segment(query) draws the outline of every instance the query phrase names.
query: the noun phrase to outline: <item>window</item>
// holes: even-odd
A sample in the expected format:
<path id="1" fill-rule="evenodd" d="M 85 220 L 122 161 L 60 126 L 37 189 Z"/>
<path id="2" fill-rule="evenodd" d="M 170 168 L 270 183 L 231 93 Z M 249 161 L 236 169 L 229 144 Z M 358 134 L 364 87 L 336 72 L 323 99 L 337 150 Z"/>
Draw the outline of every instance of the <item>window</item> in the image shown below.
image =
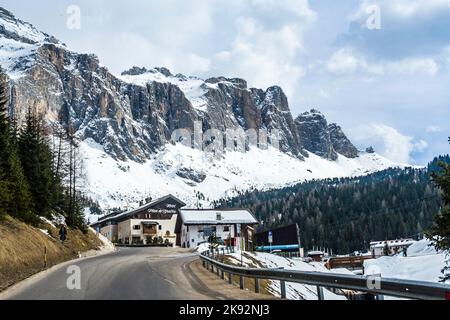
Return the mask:
<path id="1" fill-rule="evenodd" d="M 187 226 L 186 229 L 187 232 L 189 232 L 189 226 Z"/>
<path id="2" fill-rule="evenodd" d="M 224 232 L 230 232 L 230 227 L 228 226 L 224 226 L 223 229 Z"/>
<path id="3" fill-rule="evenodd" d="M 160 225 L 159 224 L 158 228 L 161 232 L 162 229 L 162 226 Z"/>
<path id="4" fill-rule="evenodd" d="M 141 230 L 141 226 L 139 225 L 134 225 L 133 228 L 133 230 Z"/>

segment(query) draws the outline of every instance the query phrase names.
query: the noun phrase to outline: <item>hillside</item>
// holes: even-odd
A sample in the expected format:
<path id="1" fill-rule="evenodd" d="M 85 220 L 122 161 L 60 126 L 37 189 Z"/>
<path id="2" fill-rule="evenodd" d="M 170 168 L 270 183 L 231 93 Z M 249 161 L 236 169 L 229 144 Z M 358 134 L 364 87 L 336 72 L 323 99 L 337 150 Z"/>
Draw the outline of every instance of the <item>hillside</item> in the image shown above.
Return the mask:
<path id="1" fill-rule="evenodd" d="M 54 225 L 49 222 L 42 222 L 38 229 L 7 216 L 0 219 L 0 237 L 1 241 L 0 252 L 0 291 L 5 289 L 14 284 L 50 267 L 66 261 L 78 258 L 80 253 L 85 253 L 91 250 L 98 250 L 104 245 L 96 236 L 94 232 L 90 231 L 85 234 L 78 230 L 68 229 L 68 239 L 63 245 L 58 239 L 58 229 Z M 43 259 L 47 251 L 47 262 Z"/>
<path id="2" fill-rule="evenodd" d="M 434 282 L 439 282 L 442 277 L 442 273 L 441 271 L 445 263 L 447 255 L 443 252 L 437 252 L 428 240 L 421 240 L 412 245 L 408 250 L 408 257 L 403 257 L 402 254 L 390 257 L 383 257 L 365 262 L 365 266 L 366 274 L 381 274 L 382 277 Z M 446 283 L 450 283 L 449 279 Z"/>
<path id="3" fill-rule="evenodd" d="M 408 237 L 414 237 L 422 232 L 432 224 L 433 216 L 439 212 L 442 203 L 440 192 L 430 180 L 431 170 L 436 168 L 436 162 L 441 159 L 448 161 L 448 157 L 441 157 L 429 165 L 429 169 L 390 169 L 362 177 L 352 178 L 330 179 L 307 182 L 284 188 L 267 191 L 256 190 L 243 193 L 236 197 L 219 201 L 217 205 L 225 207 L 243 207 L 250 208 L 264 224 L 264 229 L 294 223 L 299 223 L 302 243 L 306 248 L 320 247 L 333 249 L 335 253 L 347 254 L 356 250 L 361 251 L 367 250 L 370 241 Z"/>

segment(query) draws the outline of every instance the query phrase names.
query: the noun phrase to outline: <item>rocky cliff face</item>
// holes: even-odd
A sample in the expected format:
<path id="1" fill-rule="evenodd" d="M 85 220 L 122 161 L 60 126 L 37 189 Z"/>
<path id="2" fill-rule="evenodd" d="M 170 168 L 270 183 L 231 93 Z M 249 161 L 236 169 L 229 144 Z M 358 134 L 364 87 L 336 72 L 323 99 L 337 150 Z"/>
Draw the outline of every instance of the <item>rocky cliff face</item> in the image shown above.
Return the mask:
<path id="1" fill-rule="evenodd" d="M 328 125 L 324 116 L 315 111 L 301 115 L 294 121 L 286 96 L 281 88 L 275 86 L 265 90 L 249 88 L 245 80 L 219 77 L 204 80 L 179 74 L 175 75 L 165 68 L 148 69 L 135 67 L 116 77 L 100 65 L 96 56 L 72 52 L 62 43 L 50 36 L 37 30 L 31 25 L 15 18 L 10 12 L 0 8 L 0 64 L 11 79 L 11 109 L 20 119 L 30 107 L 43 114 L 45 119 L 66 128 L 73 128 L 80 140 L 92 139 L 103 147 L 106 152 L 116 159 L 143 162 L 169 142 L 173 131 L 177 129 L 193 128 L 195 123 L 201 123 L 203 131 L 212 128 L 224 131 L 228 129 L 264 129 L 270 131 L 276 129 L 280 131 L 280 147 L 282 151 L 300 159 L 308 156 L 307 150 L 330 160 L 336 160 L 339 153 L 348 157 L 357 157 L 359 153 L 336 124 Z"/>
<path id="2" fill-rule="evenodd" d="M 324 158 L 334 161 L 338 159 L 338 153 L 350 158 L 354 158 L 358 157 L 358 151 L 345 135 L 340 127 L 336 124 L 328 124 L 325 115 L 314 109 L 298 116 L 295 121 L 300 139 L 304 148 L 313 153 Z"/>

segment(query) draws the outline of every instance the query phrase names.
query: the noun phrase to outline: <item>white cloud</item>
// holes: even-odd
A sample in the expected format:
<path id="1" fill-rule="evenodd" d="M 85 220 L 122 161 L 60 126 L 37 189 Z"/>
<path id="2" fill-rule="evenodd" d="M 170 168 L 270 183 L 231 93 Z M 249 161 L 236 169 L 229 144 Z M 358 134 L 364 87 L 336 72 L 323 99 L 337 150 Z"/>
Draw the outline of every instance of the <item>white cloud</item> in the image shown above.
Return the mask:
<path id="1" fill-rule="evenodd" d="M 353 49 L 349 48 L 341 48 L 336 52 L 332 55 L 326 63 L 326 69 L 332 73 L 339 74 L 350 74 L 358 72 L 367 72 L 371 74 L 381 74 L 385 71 L 381 65 L 373 64 L 369 64 L 363 56 L 355 53 Z"/>
<path id="2" fill-rule="evenodd" d="M 307 29 L 316 19 L 316 13 L 310 9 L 307 0 L 287 0 L 283 1 L 267 0 L 254 0 L 248 8 L 248 14 L 239 16 L 233 21 L 237 31 L 232 42 L 229 47 L 216 53 L 213 60 L 213 65 L 216 73 L 245 78 L 251 86 L 266 88 L 273 85 L 280 85 L 291 99 L 299 80 L 306 74 L 305 67 L 298 63 L 299 55 L 304 52 L 304 34 Z M 262 12 L 272 15 L 279 15 L 284 12 L 296 13 L 293 18 L 286 16 L 277 23 L 272 25 L 257 15 L 249 15 L 255 11 Z"/>
<path id="3" fill-rule="evenodd" d="M 426 128 L 426 132 L 431 133 L 439 133 L 443 131 L 443 129 L 439 126 L 429 126 Z"/>
<path id="4" fill-rule="evenodd" d="M 315 21 L 317 17 L 317 13 L 310 8 L 308 0 L 251 0 L 252 6 L 259 9 L 259 10 L 263 10 L 269 13 L 273 13 L 275 11 L 283 11 L 294 12 L 296 15 L 298 17 L 309 22 Z"/>
<path id="5" fill-rule="evenodd" d="M 374 5 L 378 5 L 381 9 L 382 15 L 386 13 L 403 19 L 408 18 L 413 18 L 419 16 L 428 15 L 443 9 L 450 9 L 450 0 L 376 0 L 378 1 L 370 0 L 363 0 L 357 11 L 351 14 L 348 18 L 353 21 L 358 20 L 364 20 L 368 18 L 368 8 Z"/>
<path id="6" fill-rule="evenodd" d="M 423 140 L 416 140 L 412 137 L 401 133 L 394 128 L 383 124 L 371 124 L 369 125 L 361 125 L 353 129 L 349 130 L 350 135 L 353 140 L 354 141 L 362 146 L 374 146 L 376 151 L 380 154 L 393 161 L 402 164 L 406 164 L 414 162 L 411 156 L 413 152 L 424 152 L 429 146 L 427 142 Z"/>
<path id="7" fill-rule="evenodd" d="M 373 75 L 423 75 L 434 76 L 439 71 L 440 67 L 434 59 L 430 58 L 407 58 L 399 60 L 389 61 L 369 62 L 366 57 L 351 48 L 341 48 L 332 55 L 325 64 L 325 68 L 330 72 L 336 74 L 343 74 L 366 73 Z"/>
<path id="8" fill-rule="evenodd" d="M 450 67 L 450 46 L 446 46 L 442 51 L 442 57 L 447 67 Z"/>
<path id="9" fill-rule="evenodd" d="M 411 75 L 420 74 L 424 74 L 430 76 L 434 76 L 438 72 L 440 68 L 435 60 L 431 58 L 407 58 L 397 61 L 388 62 L 385 64 L 385 68 L 389 73 L 396 74 Z"/>
<path id="10" fill-rule="evenodd" d="M 413 144 L 413 151 L 422 152 L 426 150 L 429 146 L 429 144 L 424 140 L 419 140 Z"/>

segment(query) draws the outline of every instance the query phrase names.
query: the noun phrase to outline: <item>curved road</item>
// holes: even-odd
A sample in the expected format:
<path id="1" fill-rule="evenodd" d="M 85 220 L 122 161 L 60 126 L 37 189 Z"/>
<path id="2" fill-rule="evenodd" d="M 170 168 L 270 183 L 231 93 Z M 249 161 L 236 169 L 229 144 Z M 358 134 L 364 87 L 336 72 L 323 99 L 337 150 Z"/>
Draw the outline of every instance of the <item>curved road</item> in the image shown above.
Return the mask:
<path id="1" fill-rule="evenodd" d="M 14 300 L 143 300 L 196 300 L 221 299 L 215 292 L 210 291 L 199 283 L 187 265 L 198 257 L 196 255 L 179 249 L 155 248 L 122 248 L 118 252 L 102 256 L 74 262 L 74 265 L 79 267 L 81 271 L 81 290 L 68 290 L 67 285 L 67 279 L 71 275 L 67 274 L 68 266 L 58 268 L 42 278 L 17 290 L 9 299 Z"/>

